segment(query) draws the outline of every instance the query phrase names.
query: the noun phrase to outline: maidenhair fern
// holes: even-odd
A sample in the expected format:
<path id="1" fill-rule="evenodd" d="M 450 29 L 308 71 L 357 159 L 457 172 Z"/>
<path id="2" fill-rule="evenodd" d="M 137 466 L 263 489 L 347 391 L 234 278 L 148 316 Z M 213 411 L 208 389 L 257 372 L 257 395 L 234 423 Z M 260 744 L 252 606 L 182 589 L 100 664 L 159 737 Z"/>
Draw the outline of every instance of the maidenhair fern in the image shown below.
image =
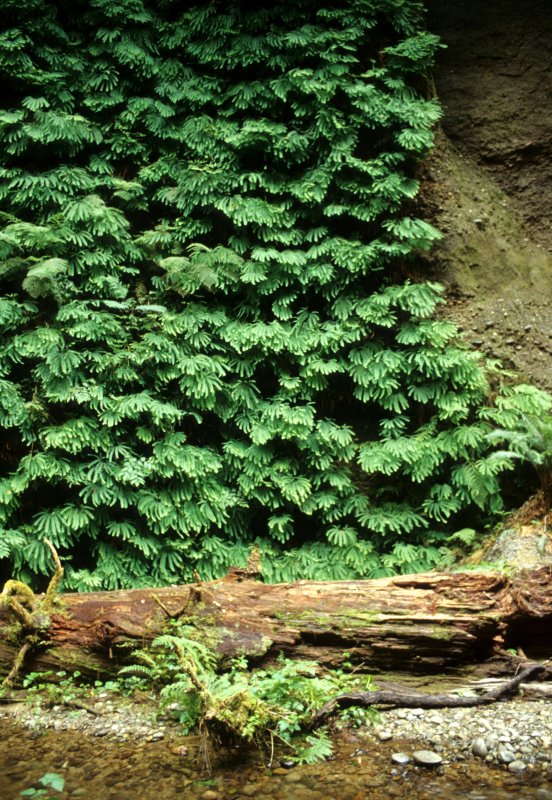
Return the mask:
<path id="1" fill-rule="evenodd" d="M 417 192 L 414 163 L 427 152 L 440 108 L 423 91 L 438 39 L 424 31 L 420 5 L 414 0 L 284 0 L 252 7 L 235 0 L 189 4 L 127 0 L 65 3 L 40 0 L 4 0 L 0 55 L 3 98 L 0 113 L 0 422 L 3 432 L 0 454 L 0 554 L 7 570 L 32 581 L 49 571 L 45 537 L 52 541 L 66 561 L 66 586 L 79 590 L 165 583 L 223 574 L 230 564 L 244 562 L 252 542 L 260 543 L 266 579 L 345 578 L 432 567 L 465 509 L 499 510 L 498 476 L 512 460 L 488 455 L 492 420 L 503 426 L 504 410 L 487 407 L 488 383 L 476 357 L 465 350 L 452 324 L 433 319 L 441 289 L 403 280 L 406 259 L 439 237 L 435 228 L 413 216 L 412 201 Z M 545 400 L 530 391 L 517 394 L 505 427 L 515 427 L 521 413 L 536 414 Z"/>

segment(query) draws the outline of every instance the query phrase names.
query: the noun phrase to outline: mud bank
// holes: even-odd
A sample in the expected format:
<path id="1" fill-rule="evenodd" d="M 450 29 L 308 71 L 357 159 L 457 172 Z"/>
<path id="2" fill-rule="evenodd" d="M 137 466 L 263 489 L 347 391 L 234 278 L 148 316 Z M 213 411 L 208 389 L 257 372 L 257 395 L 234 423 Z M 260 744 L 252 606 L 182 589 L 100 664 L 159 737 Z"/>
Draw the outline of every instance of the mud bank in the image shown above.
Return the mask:
<path id="1" fill-rule="evenodd" d="M 499 0 L 486 4 L 468 0 L 456 5 L 430 0 L 428 19 L 429 28 L 440 35 L 447 47 L 440 52 L 435 78 L 436 90 L 445 111 L 436 148 L 422 168 L 422 211 L 446 235 L 423 265 L 430 275 L 446 284 L 450 301 L 447 313 L 462 327 L 471 346 L 498 360 L 525 379 L 552 391 L 552 320 L 549 309 L 552 298 L 552 94 L 552 6 L 543 0 Z"/>

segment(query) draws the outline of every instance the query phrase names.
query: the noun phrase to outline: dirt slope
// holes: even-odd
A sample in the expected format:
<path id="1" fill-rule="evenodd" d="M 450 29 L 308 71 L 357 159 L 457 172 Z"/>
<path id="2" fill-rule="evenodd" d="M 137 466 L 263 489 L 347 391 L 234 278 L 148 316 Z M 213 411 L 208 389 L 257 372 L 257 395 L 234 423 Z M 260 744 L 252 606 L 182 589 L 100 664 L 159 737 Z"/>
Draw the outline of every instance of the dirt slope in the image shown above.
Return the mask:
<path id="1" fill-rule="evenodd" d="M 447 312 L 460 324 L 471 344 L 539 386 L 552 391 L 552 4 L 546 0 L 495 0 L 491 3 L 467 0 L 455 4 L 429 0 L 428 28 L 440 35 L 447 46 L 440 54 L 434 82 L 445 111 L 436 149 L 422 168 L 422 207 L 427 216 L 446 234 L 442 243 L 431 253 L 426 266 L 432 276 L 446 284 L 451 302 Z"/>

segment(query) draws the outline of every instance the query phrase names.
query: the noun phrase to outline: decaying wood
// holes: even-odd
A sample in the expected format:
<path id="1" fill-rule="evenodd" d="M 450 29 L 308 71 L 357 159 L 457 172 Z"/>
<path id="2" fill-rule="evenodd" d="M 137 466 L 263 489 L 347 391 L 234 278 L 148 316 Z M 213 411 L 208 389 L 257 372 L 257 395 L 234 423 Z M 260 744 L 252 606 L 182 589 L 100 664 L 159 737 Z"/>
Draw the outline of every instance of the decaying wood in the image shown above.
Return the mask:
<path id="1" fill-rule="evenodd" d="M 532 684 L 528 683 L 529 684 L 521 684 L 519 688 L 526 694 L 538 698 L 552 697 L 552 683 L 536 683 Z"/>
<path id="2" fill-rule="evenodd" d="M 281 653 L 301 658 L 312 658 L 327 666 L 337 666 L 347 659 L 375 674 L 389 672 L 440 673 L 471 663 L 480 663 L 495 657 L 490 674 L 512 673 L 512 658 L 501 658 L 507 648 L 523 647 L 529 658 L 549 658 L 552 647 L 552 570 L 547 567 L 511 577 L 498 573 L 482 572 L 417 574 L 370 581 L 328 582 L 301 581 L 291 584 L 270 585 L 246 580 L 223 580 L 157 589 L 59 595 L 59 606 L 52 609 L 45 644 L 27 656 L 27 668 L 78 670 L 87 675 L 108 676 L 129 660 L 132 646 L 144 646 L 162 630 L 169 617 L 179 617 L 198 627 L 208 643 L 223 656 L 247 655 L 262 663 Z M 0 610 L 0 666 L 7 672 L 21 643 L 13 629 L 7 609 Z M 547 646 L 538 655 L 531 653 L 531 642 L 540 642 Z"/>
<path id="3" fill-rule="evenodd" d="M 437 694 L 405 693 L 394 691 L 372 691 L 344 693 L 329 700 L 314 716 L 308 726 L 308 730 L 313 730 L 326 723 L 328 719 L 334 716 L 341 710 L 355 706 L 386 706 L 433 709 L 440 708 L 465 707 L 471 707 L 490 704 L 517 690 L 523 682 L 528 680 L 534 675 L 541 673 L 545 668 L 541 665 L 531 665 L 509 681 L 503 682 L 481 695 L 460 696 L 452 694 Z"/>

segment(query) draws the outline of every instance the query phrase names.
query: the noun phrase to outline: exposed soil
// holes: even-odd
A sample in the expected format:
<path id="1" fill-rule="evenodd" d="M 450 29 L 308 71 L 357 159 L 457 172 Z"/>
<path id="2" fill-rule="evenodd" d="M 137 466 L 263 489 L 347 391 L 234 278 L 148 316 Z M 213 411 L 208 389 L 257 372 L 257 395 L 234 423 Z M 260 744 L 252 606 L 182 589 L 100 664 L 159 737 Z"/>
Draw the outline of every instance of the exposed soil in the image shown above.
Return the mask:
<path id="1" fill-rule="evenodd" d="M 447 313 L 462 327 L 468 343 L 517 372 L 522 379 L 552 391 L 552 213 L 552 5 L 546 0 L 495 0 L 491 3 L 469 0 L 454 4 L 430 0 L 429 29 L 439 34 L 447 46 L 439 56 L 435 79 L 437 92 L 445 111 L 435 150 L 422 168 L 422 205 L 426 216 L 446 235 L 425 263 L 430 275 L 446 284 L 450 302 Z"/>

